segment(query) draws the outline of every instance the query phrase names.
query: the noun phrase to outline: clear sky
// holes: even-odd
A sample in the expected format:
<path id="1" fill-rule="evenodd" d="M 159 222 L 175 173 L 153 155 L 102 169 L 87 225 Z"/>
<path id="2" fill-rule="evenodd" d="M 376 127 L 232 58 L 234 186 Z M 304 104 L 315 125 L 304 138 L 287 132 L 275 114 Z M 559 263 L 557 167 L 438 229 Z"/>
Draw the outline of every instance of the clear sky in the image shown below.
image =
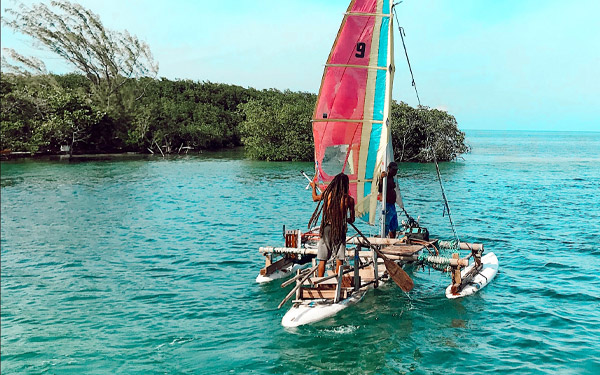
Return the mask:
<path id="1" fill-rule="evenodd" d="M 398 8 L 400 25 L 405 28 L 407 47 L 422 104 L 446 110 L 455 116 L 461 129 L 583 130 L 600 131 L 600 21 L 600 0 L 405 0 Z M 164 1 L 142 0 L 80 0 L 79 3 L 98 14 L 106 27 L 116 30 L 126 30 L 147 42 L 160 65 L 159 76 L 171 79 L 187 79 L 235 84 L 246 87 L 315 92 L 319 89 L 323 67 L 349 0 L 180 0 Z M 396 32 L 396 72 L 394 99 L 417 104 L 399 36 Z M 25 48 L 27 38 L 16 35 L 2 26 L 1 45 L 32 54 L 45 60 L 50 72 L 63 73 L 71 70 L 50 53 Z M 15 0 L 2 0 L 2 9 L 15 7 Z"/>

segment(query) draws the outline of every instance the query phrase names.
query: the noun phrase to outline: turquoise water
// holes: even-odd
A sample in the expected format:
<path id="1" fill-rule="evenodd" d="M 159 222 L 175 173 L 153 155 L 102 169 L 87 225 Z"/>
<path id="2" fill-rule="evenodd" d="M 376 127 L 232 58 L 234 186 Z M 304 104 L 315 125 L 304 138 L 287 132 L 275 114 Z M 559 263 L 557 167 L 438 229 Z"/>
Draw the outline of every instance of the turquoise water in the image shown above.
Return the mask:
<path id="1" fill-rule="evenodd" d="M 437 272 L 414 272 L 415 289 L 407 295 L 391 284 L 371 292 L 357 305 L 319 324 L 286 331 L 279 324 L 285 310 L 276 308 L 287 292 L 277 284 L 257 285 L 254 280 L 264 261 L 257 250 L 260 245 L 280 245 L 282 225 L 304 229 L 314 207 L 299 171 L 311 169 L 313 163 L 271 163 L 243 160 L 241 153 L 222 153 L 169 159 L 153 158 L 77 162 L 41 161 L 2 162 L 1 204 L 1 365 L 3 374 L 112 374 L 319 373 L 356 374 L 439 373 L 598 374 L 600 365 L 600 133 L 467 132 L 473 152 L 460 161 L 440 165 L 458 233 L 463 241 L 480 241 L 499 257 L 500 271 L 495 281 L 475 296 L 460 300 L 446 300 L 444 290 L 450 278 Z M 452 237 L 432 165 L 401 164 L 399 175 L 407 209 L 440 238 Z"/>

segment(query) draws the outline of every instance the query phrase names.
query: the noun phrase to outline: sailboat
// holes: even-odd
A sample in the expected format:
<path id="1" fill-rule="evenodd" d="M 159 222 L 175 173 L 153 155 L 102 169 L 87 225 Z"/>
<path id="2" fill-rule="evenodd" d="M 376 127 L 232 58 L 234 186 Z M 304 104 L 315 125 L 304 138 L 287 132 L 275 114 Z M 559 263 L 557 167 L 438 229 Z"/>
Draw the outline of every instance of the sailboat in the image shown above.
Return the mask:
<path id="1" fill-rule="evenodd" d="M 379 210 L 381 219 L 385 217 L 385 204 L 378 204 L 379 185 L 387 186 L 387 176 L 381 174 L 393 159 L 390 124 L 394 68 L 393 33 L 393 4 L 388 0 L 351 0 L 326 63 L 312 120 L 315 149 L 315 176 L 319 187 L 322 191 L 340 171 L 348 175 L 350 182 L 350 194 L 356 202 L 355 216 L 374 226 Z M 399 238 L 385 238 L 385 223 L 382 219 L 379 237 L 366 237 L 355 227 L 358 235 L 347 238 L 347 258 L 351 263 L 336 275 L 331 269 L 325 277 L 315 277 L 315 260 L 318 229 L 304 233 L 298 230 L 284 231 L 285 247 L 262 247 L 258 250 L 266 257 L 266 263 L 256 280 L 262 282 L 295 274 L 293 278 L 283 283 L 281 287 L 296 284 L 279 306 L 293 298 L 292 306 L 282 318 L 282 326 L 294 327 L 323 320 L 360 301 L 369 289 L 378 287 L 391 279 L 406 292 L 414 285 L 402 267 L 408 264 L 428 265 L 452 272 L 452 283 L 446 292 L 450 299 L 476 292 L 493 278 L 497 271 L 497 259 L 493 253 L 482 256 L 483 244 L 453 243 L 429 238 L 429 232 L 412 219 L 404 223 L 404 229 Z M 441 256 L 441 248 L 455 249 L 452 258 Z M 459 258 L 459 248 L 471 251 L 467 257 Z M 400 192 L 396 191 L 400 208 L 404 210 Z M 380 200 L 386 202 L 385 187 Z M 470 257 L 475 261 L 468 267 Z"/>

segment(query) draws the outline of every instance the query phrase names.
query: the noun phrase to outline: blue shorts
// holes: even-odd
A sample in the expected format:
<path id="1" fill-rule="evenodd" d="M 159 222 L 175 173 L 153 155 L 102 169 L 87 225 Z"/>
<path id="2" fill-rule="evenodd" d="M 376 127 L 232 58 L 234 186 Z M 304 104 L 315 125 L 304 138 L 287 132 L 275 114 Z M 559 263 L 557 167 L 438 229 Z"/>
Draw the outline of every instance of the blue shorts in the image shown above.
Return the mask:
<path id="1" fill-rule="evenodd" d="M 386 214 L 385 227 L 385 231 L 386 237 L 389 232 L 397 232 L 399 226 L 398 222 L 397 213 L 395 205 L 395 203 L 386 203 Z"/>

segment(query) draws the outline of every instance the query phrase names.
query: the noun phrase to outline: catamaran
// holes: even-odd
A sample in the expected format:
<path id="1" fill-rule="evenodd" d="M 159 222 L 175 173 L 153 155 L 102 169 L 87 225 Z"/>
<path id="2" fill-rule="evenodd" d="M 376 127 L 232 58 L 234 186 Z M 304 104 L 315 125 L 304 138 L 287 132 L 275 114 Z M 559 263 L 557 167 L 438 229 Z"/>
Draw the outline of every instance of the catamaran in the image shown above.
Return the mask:
<path id="1" fill-rule="evenodd" d="M 413 286 L 413 281 L 403 268 L 407 265 L 428 266 L 451 273 L 452 281 L 445 291 L 448 298 L 457 298 L 473 294 L 492 280 L 498 269 L 498 260 L 492 252 L 483 256 L 483 245 L 429 238 L 429 231 L 408 215 L 398 238 L 385 238 L 385 204 L 378 204 L 379 185 L 387 186 L 387 176 L 382 173 L 393 159 L 390 125 L 390 115 L 394 71 L 393 30 L 394 5 L 388 0 L 351 0 L 326 63 L 312 120 L 313 127 L 316 182 L 322 191 L 340 171 L 350 178 L 350 194 L 356 202 L 354 215 L 373 226 L 380 211 L 381 231 L 379 237 L 366 237 L 352 224 L 358 234 L 347 238 L 346 256 L 350 263 L 337 274 L 332 270 L 324 277 L 315 277 L 318 228 L 303 233 L 299 230 L 284 230 L 285 243 L 283 247 L 264 246 L 258 250 L 266 257 L 266 265 L 259 273 L 256 282 L 267 282 L 294 275 L 281 286 L 295 285 L 278 307 L 291 300 L 292 306 L 282 318 L 282 326 L 294 327 L 323 320 L 360 301 L 369 289 L 379 287 L 391 279 L 407 293 Z M 400 192 L 396 190 L 397 205 L 405 212 Z M 381 190 L 381 202 L 386 202 L 386 188 Z M 459 250 L 467 250 L 468 254 L 461 259 Z"/>

